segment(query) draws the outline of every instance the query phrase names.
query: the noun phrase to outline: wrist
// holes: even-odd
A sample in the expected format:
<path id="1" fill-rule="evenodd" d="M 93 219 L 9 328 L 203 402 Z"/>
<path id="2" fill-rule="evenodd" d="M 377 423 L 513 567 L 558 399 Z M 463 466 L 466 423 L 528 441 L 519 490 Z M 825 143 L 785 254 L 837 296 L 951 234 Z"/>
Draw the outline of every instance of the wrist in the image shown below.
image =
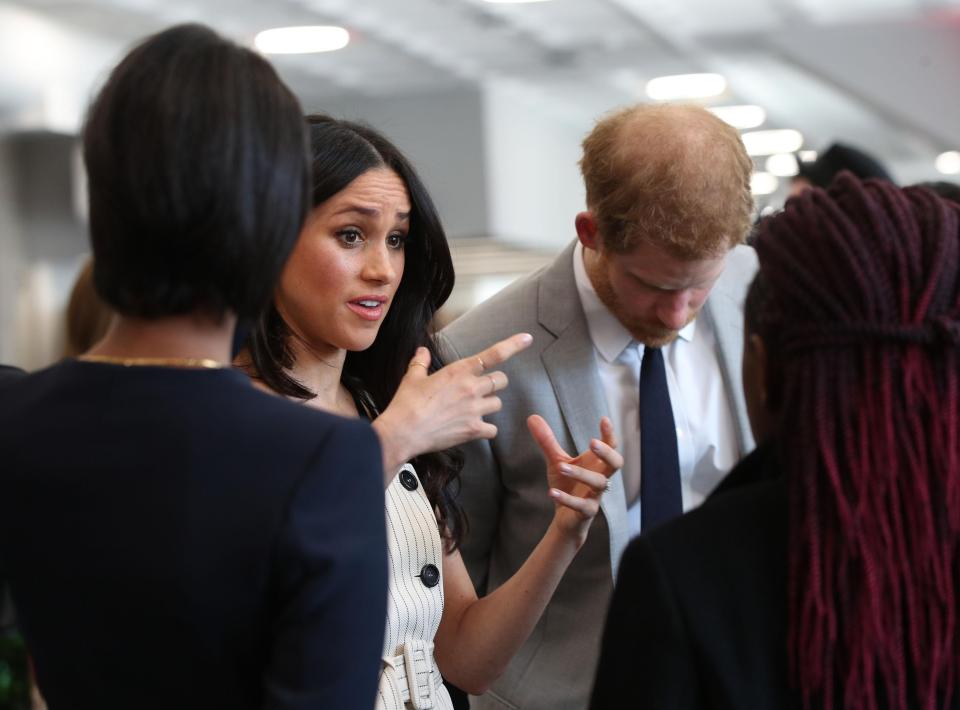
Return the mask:
<path id="1" fill-rule="evenodd" d="M 574 515 L 569 511 L 557 510 L 546 534 L 553 538 L 557 544 L 570 550 L 574 555 L 580 550 L 586 541 L 590 521 L 585 521 Z"/>
<path id="2" fill-rule="evenodd" d="M 409 459 L 400 437 L 396 436 L 396 427 L 392 425 L 385 411 L 383 414 L 373 421 L 372 426 L 379 437 L 383 454 L 384 467 L 388 474 L 392 474 Z"/>

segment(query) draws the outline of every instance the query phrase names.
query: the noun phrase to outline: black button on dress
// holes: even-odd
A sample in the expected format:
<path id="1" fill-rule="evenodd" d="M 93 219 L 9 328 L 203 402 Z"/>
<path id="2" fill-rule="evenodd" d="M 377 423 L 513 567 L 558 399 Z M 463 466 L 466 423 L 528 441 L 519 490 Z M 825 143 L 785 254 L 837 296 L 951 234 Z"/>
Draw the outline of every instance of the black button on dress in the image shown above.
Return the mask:
<path id="1" fill-rule="evenodd" d="M 432 564 L 427 564 L 422 567 L 419 577 L 421 581 L 426 587 L 431 588 L 438 584 L 440 576 L 438 568 Z"/>

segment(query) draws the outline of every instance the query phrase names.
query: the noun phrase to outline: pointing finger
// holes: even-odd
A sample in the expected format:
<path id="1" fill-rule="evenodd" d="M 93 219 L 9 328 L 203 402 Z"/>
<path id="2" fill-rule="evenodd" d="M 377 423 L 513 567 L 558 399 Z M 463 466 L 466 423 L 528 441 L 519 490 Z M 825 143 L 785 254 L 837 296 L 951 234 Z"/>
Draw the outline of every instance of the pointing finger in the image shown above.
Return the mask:
<path id="1" fill-rule="evenodd" d="M 617 446 L 617 440 L 612 422 L 608 416 L 601 417 L 600 426 L 601 439 L 611 448 L 615 449 Z"/>
<path id="2" fill-rule="evenodd" d="M 524 349 L 532 343 L 532 335 L 525 333 L 518 333 L 495 344 L 474 356 L 464 359 L 472 362 L 474 374 L 479 374 L 485 370 L 497 366 Z"/>
<path id="3" fill-rule="evenodd" d="M 548 460 L 562 460 L 567 461 L 572 459 L 561 447 L 548 423 L 540 415 L 531 415 L 527 420 L 528 429 Z"/>

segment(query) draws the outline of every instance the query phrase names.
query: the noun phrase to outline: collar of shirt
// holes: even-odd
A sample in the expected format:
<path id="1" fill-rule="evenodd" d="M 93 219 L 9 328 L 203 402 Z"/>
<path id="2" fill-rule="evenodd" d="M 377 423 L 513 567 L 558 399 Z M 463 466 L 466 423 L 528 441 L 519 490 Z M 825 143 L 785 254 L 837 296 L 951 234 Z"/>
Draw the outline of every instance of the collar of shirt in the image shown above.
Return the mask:
<path id="1" fill-rule="evenodd" d="M 578 240 L 573 253 L 573 263 L 576 286 L 586 319 L 590 336 L 595 348 L 607 362 L 613 362 L 633 341 L 633 337 L 620 322 L 606 307 L 599 298 L 586 272 L 583 260 L 583 246 Z M 692 341 L 695 331 L 696 319 L 679 331 L 679 338 L 687 342 Z"/>

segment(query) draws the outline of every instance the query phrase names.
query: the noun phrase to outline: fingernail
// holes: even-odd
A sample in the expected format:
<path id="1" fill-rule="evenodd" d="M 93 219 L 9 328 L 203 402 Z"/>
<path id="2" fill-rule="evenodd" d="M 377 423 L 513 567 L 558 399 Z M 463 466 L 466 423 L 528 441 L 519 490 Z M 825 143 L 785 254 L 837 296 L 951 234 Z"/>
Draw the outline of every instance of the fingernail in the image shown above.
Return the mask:
<path id="1" fill-rule="evenodd" d="M 520 338 L 523 343 L 531 343 L 533 339 L 532 335 L 528 333 L 522 333 Z"/>
<path id="2" fill-rule="evenodd" d="M 595 440 L 591 440 L 590 447 L 593 452 L 598 453 L 601 451 L 601 447 L 599 442 Z"/>
<path id="3" fill-rule="evenodd" d="M 569 475 L 572 473 L 572 467 L 565 463 L 561 463 L 558 467 L 559 471 L 564 474 Z"/>
<path id="4" fill-rule="evenodd" d="M 556 498 L 560 496 L 560 492 L 558 489 L 552 488 L 549 491 L 549 495 L 552 497 Z"/>

